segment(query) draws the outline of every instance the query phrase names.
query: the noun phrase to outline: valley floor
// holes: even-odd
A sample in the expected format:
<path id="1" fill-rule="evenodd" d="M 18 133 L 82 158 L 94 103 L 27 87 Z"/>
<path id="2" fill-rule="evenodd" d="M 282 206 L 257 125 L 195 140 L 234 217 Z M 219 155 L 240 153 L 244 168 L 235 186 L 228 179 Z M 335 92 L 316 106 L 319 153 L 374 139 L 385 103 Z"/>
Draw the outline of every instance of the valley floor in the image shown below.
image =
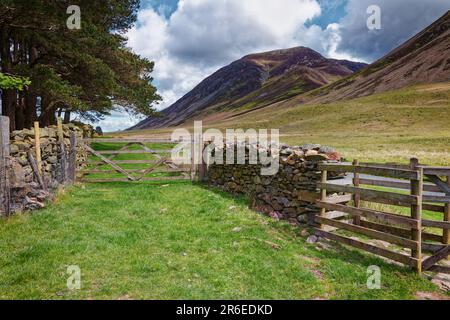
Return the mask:
<path id="1" fill-rule="evenodd" d="M 341 247 L 328 248 L 320 244 L 307 244 L 299 229 L 280 222 L 275 222 L 248 209 L 244 199 L 234 199 L 223 193 L 209 190 L 189 182 L 175 182 L 166 184 L 144 183 L 116 183 L 76 185 L 60 196 L 56 203 L 39 212 L 21 214 L 0 222 L 0 299 L 413 299 L 417 297 L 443 297 L 432 283 L 401 267 L 388 264 L 380 259 Z M 367 267 L 378 264 L 382 271 L 381 290 L 367 289 Z M 72 265 L 79 266 L 81 271 L 81 290 L 69 290 L 66 285 L 68 277 L 67 268 Z"/>
<path id="2" fill-rule="evenodd" d="M 422 164 L 433 165 L 450 166 L 450 82 L 422 85 L 351 100 L 325 104 L 304 104 L 297 100 L 293 99 L 255 110 L 219 111 L 204 118 L 204 127 L 221 129 L 256 128 L 280 129 L 281 141 L 293 145 L 301 145 L 309 143 L 317 143 L 331 146 L 348 159 L 357 159 L 363 162 L 391 162 L 408 163 L 411 157 L 418 157 Z M 137 136 L 159 135 L 169 137 L 174 128 L 117 133 L 116 135 Z M 184 127 L 191 128 L 193 123 L 187 123 Z"/>

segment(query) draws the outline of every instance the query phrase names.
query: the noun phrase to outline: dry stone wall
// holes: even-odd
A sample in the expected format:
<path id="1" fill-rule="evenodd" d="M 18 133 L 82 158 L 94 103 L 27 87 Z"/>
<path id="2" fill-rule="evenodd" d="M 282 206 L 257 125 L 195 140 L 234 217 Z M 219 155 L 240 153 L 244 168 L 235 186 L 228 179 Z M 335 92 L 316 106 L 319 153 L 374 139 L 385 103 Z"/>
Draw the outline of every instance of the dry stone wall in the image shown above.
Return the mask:
<path id="1" fill-rule="evenodd" d="M 279 169 L 277 174 L 272 176 L 261 176 L 261 165 L 250 165 L 247 160 L 246 165 L 230 164 L 213 164 L 208 167 L 208 180 L 211 185 L 219 187 L 228 192 L 236 194 L 245 194 L 251 197 L 254 208 L 258 211 L 266 214 L 277 220 L 281 219 L 286 220 L 295 225 L 307 222 L 318 210 L 314 203 L 320 196 L 315 184 L 321 179 L 321 174 L 318 168 L 318 162 L 329 161 L 333 162 L 340 161 L 340 157 L 333 148 L 310 144 L 308 145 L 291 147 L 284 144 L 279 150 L 275 150 L 279 157 Z M 235 146 L 227 146 L 227 148 L 235 148 Z"/>
<path id="2" fill-rule="evenodd" d="M 11 211 L 14 212 L 43 208 L 46 201 L 52 198 L 55 190 L 66 182 L 62 179 L 61 155 L 59 151 L 58 135 L 57 126 L 51 126 L 40 129 L 40 137 L 42 161 L 41 164 L 42 171 L 41 176 L 43 184 L 42 186 L 34 171 L 29 158 L 29 152 L 36 160 L 35 133 L 34 129 L 26 129 L 12 132 L 10 143 L 10 173 L 9 178 L 11 190 Z M 70 149 L 70 131 L 76 132 L 77 141 L 91 136 L 93 133 L 92 127 L 87 125 L 82 126 L 73 124 L 63 125 L 64 141 L 66 152 Z M 87 154 L 79 145 L 77 148 L 77 163 L 82 165 L 87 159 Z"/>

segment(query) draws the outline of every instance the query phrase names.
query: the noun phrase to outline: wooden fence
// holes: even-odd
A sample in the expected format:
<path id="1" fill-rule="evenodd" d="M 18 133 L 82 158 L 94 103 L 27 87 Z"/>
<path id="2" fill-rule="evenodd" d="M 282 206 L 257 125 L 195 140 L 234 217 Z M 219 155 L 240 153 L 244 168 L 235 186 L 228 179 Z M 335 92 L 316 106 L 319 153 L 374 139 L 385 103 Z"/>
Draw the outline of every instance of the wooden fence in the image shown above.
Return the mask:
<path id="1" fill-rule="evenodd" d="M 401 263 L 414 268 L 420 273 L 424 271 L 434 271 L 450 273 L 450 267 L 437 264 L 450 254 L 450 241 L 449 236 L 450 222 L 450 168 L 442 167 L 432 167 L 420 165 L 417 159 L 411 159 L 410 165 L 380 164 L 360 164 L 357 160 L 353 164 L 329 163 L 321 163 L 322 179 L 318 186 L 321 191 L 321 197 L 317 204 L 321 209 L 320 213 L 315 219 L 318 235 Z M 331 183 L 327 178 L 329 172 L 353 173 L 352 183 L 346 185 Z M 373 245 L 373 239 L 381 240 L 393 246 L 387 247 Z M 424 212 L 433 217 L 437 214 L 441 218 L 432 220 L 423 217 Z M 348 234 L 359 234 L 363 239 L 348 236 Z M 338 196 L 329 196 L 336 192 Z M 408 249 L 410 254 L 404 254 Z M 398 210 L 393 208 L 405 208 Z"/>
<path id="2" fill-rule="evenodd" d="M 194 149 L 191 150 L 191 160 L 189 165 L 177 165 L 171 159 L 171 155 L 174 150 L 171 148 L 156 150 L 149 147 L 153 144 L 164 145 L 173 145 L 174 141 L 162 139 L 135 139 L 113 138 L 98 138 L 96 139 L 89 139 L 81 143 L 84 149 L 97 159 L 87 161 L 85 168 L 78 172 L 81 177 L 80 181 L 93 183 L 100 182 L 127 182 L 150 181 L 187 180 L 197 180 L 204 181 L 206 174 L 206 166 L 203 160 L 198 164 L 194 161 Z M 119 149 L 111 150 L 96 150 L 90 144 L 105 144 L 120 145 Z M 126 158 L 127 155 L 147 155 L 151 155 L 151 159 L 129 160 L 117 159 L 118 155 Z M 143 169 L 128 169 L 123 167 L 123 165 L 135 165 L 148 166 Z M 148 175 L 156 173 L 161 174 L 180 174 L 173 176 L 148 177 Z M 119 173 L 123 177 L 107 177 L 113 173 Z M 97 175 L 93 178 L 88 177 L 92 175 Z"/>

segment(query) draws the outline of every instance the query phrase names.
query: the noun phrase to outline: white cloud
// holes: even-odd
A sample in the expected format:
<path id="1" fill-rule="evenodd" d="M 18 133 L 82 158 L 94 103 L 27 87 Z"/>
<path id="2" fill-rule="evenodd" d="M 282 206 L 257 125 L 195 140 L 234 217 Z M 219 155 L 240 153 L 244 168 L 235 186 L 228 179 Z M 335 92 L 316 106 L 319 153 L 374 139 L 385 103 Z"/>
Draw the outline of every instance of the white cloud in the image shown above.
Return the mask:
<path id="1" fill-rule="evenodd" d="M 373 0 L 347 0 L 347 16 L 323 29 L 316 25 L 304 25 L 321 14 L 321 8 L 318 0 L 180 0 L 177 9 L 168 17 L 164 10 L 142 9 L 138 15 L 138 23 L 128 34 L 128 45 L 137 53 L 156 62 L 153 75 L 160 94 L 165 99 L 158 109 L 165 109 L 189 91 L 204 78 L 218 69 L 247 54 L 302 45 L 309 47 L 329 57 L 369 62 L 391 49 L 436 19 L 449 5 L 448 0 L 376 0 L 382 9 L 383 33 L 369 32 L 366 26 L 367 15 L 366 11 L 368 4 L 374 4 Z M 326 11 L 331 2 L 320 1 Z M 121 121 L 116 117 L 112 120 L 107 121 Z M 113 127 L 112 122 L 106 125 Z"/>

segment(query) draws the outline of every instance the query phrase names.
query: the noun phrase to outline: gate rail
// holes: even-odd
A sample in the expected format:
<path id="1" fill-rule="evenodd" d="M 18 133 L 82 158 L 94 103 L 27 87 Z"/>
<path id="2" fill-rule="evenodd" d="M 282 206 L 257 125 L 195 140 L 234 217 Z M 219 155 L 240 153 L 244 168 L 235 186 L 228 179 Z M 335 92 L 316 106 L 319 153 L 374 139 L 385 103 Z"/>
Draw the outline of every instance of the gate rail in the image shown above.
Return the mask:
<path id="1" fill-rule="evenodd" d="M 396 261 L 413 268 L 419 273 L 427 271 L 450 273 L 450 267 L 437 264 L 450 255 L 450 167 L 432 167 L 420 165 L 417 159 L 411 159 L 410 165 L 359 163 L 356 159 L 352 164 L 332 163 L 321 163 L 318 168 L 322 171 L 322 178 L 318 186 L 321 191 L 321 197 L 317 204 L 321 212 L 314 220 L 317 235 L 335 241 Z M 328 172 L 353 173 L 352 184 L 342 185 L 327 182 Z M 442 220 L 423 219 L 423 210 L 442 214 Z M 388 248 L 373 244 L 375 238 L 393 245 Z M 368 241 L 348 237 L 346 233 L 363 235 Z M 385 205 L 382 209 L 371 209 L 370 203 Z M 391 208 L 400 207 L 401 215 Z M 330 193 L 338 193 L 338 196 L 330 196 Z M 410 254 L 405 254 L 406 249 Z"/>
<path id="2" fill-rule="evenodd" d="M 173 163 L 170 158 L 170 154 L 172 150 L 151 150 L 146 144 L 154 143 L 161 144 L 173 144 L 173 141 L 160 139 L 122 139 L 89 139 L 82 143 L 82 147 L 89 153 L 100 160 L 88 161 L 87 165 L 94 168 L 83 169 L 78 172 L 82 177 L 80 182 L 89 182 L 93 183 L 100 182 L 158 181 L 177 180 L 191 180 L 191 168 L 186 168 L 180 167 Z M 86 143 L 115 143 L 126 144 L 118 150 L 95 150 Z M 140 154 L 145 155 L 151 154 L 156 159 L 128 160 L 120 160 L 114 159 L 118 156 L 127 154 L 132 155 Z M 123 178 L 109 177 L 103 177 L 92 179 L 86 179 L 86 176 L 93 174 L 106 174 L 109 173 L 119 173 L 125 176 Z M 125 169 L 120 166 L 122 164 L 133 164 L 148 165 L 148 167 L 141 169 Z M 150 173 L 180 173 L 180 176 L 146 177 Z M 100 169 L 103 164 L 111 167 L 111 169 L 105 170 Z M 130 150 L 130 146 L 139 146 L 140 150 Z"/>

